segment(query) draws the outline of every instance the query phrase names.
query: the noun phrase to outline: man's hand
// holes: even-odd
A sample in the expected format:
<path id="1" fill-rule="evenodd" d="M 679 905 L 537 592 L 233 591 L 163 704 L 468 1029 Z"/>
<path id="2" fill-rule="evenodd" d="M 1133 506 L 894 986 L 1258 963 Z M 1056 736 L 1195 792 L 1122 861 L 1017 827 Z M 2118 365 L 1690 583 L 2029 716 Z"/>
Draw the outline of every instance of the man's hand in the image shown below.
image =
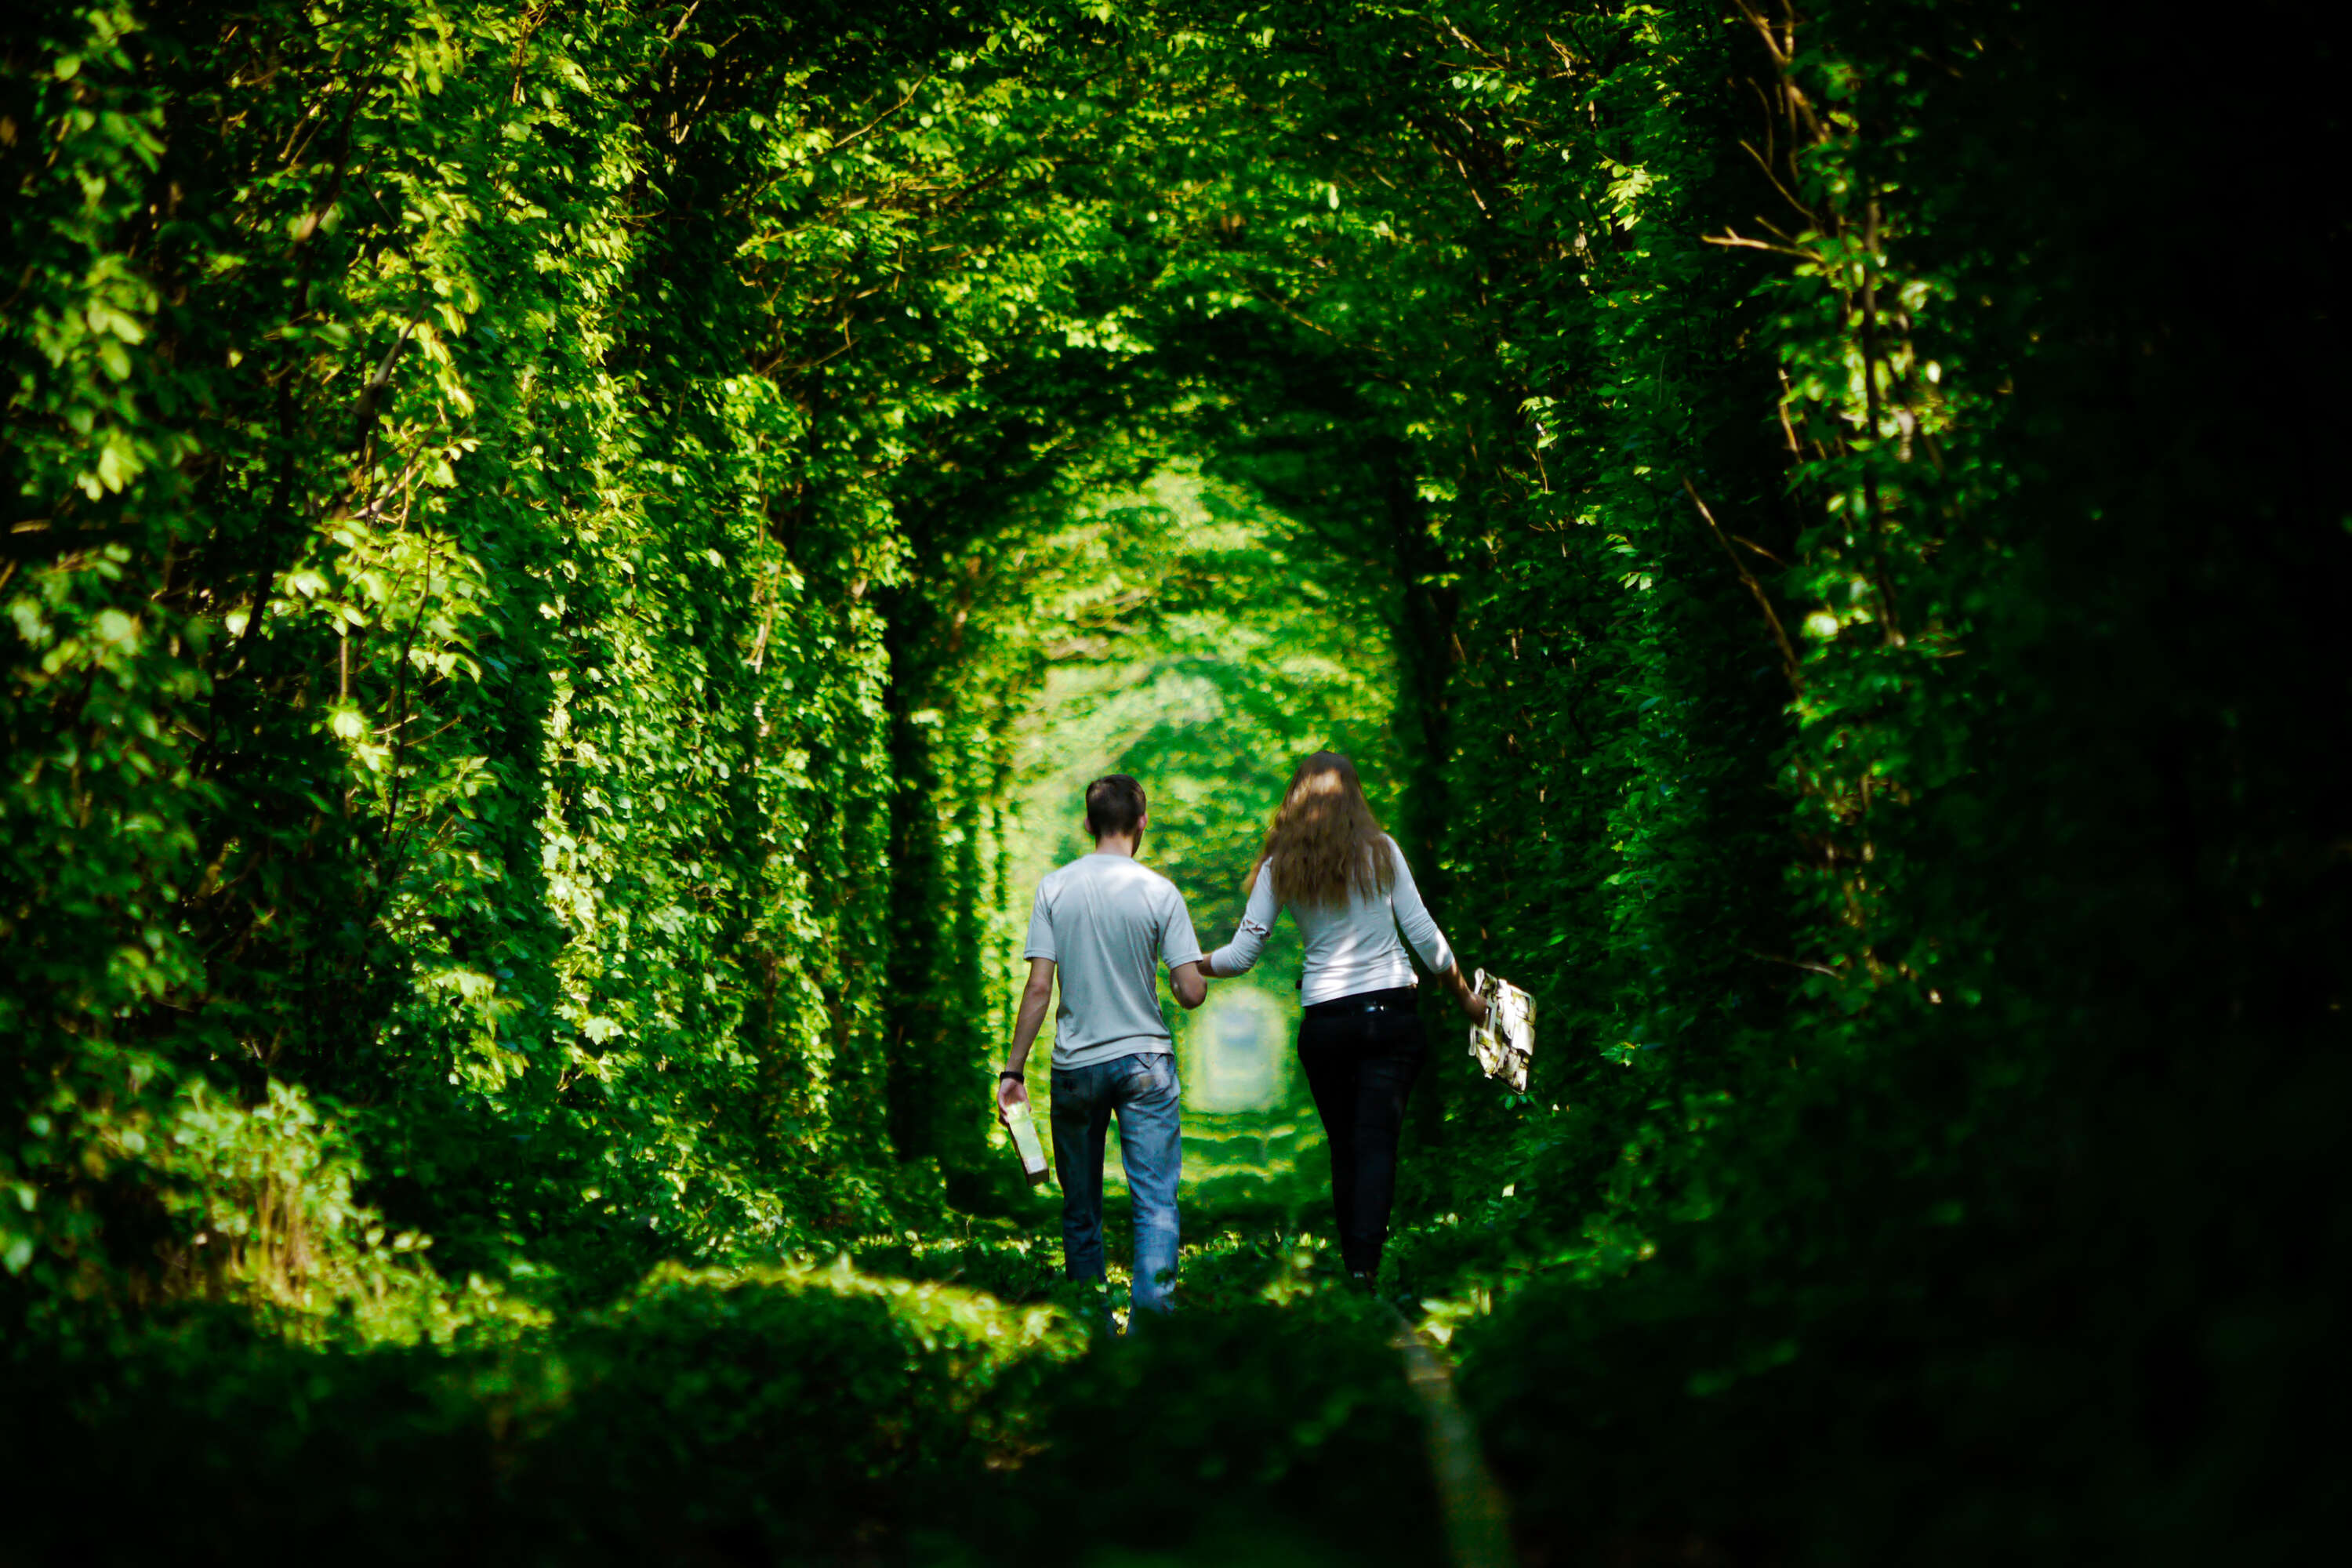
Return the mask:
<path id="1" fill-rule="evenodd" d="M 1023 1073 L 1054 993 L 1056 967 L 1051 959 L 1032 959 L 1017 1011 L 1014 1036 L 1004 1071 Z M 1008 1117 L 1013 1109 L 1030 1104 L 1025 1082 L 1020 1079 L 999 1077 L 995 1098 L 1000 1118 Z"/>
<path id="2" fill-rule="evenodd" d="M 1016 1107 L 1027 1107 L 1030 1101 L 1025 1081 L 1016 1078 L 1000 1077 L 997 1086 L 996 1100 L 1000 1117 L 1008 1117 Z"/>

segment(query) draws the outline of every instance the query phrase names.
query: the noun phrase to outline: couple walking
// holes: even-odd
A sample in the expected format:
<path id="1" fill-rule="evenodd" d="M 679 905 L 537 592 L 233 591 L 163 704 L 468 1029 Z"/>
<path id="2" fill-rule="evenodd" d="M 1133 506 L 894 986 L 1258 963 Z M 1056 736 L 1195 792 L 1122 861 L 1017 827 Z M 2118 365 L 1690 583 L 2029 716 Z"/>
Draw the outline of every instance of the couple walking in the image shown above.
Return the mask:
<path id="1" fill-rule="evenodd" d="M 1065 1276 L 1077 1281 L 1103 1279 L 1103 1163 L 1108 1121 L 1117 1115 L 1134 1213 L 1133 1306 L 1141 1311 L 1169 1310 L 1177 1260 L 1181 1097 L 1171 1033 L 1157 1001 L 1156 967 L 1166 964 L 1176 1000 L 1189 1011 L 1204 1001 L 1208 981 L 1237 977 L 1252 968 L 1282 910 L 1289 910 L 1305 943 L 1298 1054 L 1328 1142 L 1335 1217 L 1349 1277 L 1368 1284 L 1377 1270 L 1394 1193 L 1397 1148 L 1405 1103 L 1427 1050 L 1413 975 L 1399 930 L 1473 1020 L 1486 1015 L 1420 896 L 1401 850 L 1377 826 L 1353 765 L 1341 754 L 1322 751 L 1297 767 L 1247 883 L 1248 904 L 1232 942 L 1204 957 L 1180 892 L 1134 858 L 1148 823 L 1146 794 L 1133 778 L 1114 773 L 1087 785 L 1084 808 L 1095 851 L 1048 874 L 1039 885 L 1025 948 L 1030 965 L 1008 1062 L 997 1083 L 999 1111 L 1027 1104 L 1025 1063 L 1059 981 L 1050 1110 L 1055 1165 L 1062 1190 Z"/>

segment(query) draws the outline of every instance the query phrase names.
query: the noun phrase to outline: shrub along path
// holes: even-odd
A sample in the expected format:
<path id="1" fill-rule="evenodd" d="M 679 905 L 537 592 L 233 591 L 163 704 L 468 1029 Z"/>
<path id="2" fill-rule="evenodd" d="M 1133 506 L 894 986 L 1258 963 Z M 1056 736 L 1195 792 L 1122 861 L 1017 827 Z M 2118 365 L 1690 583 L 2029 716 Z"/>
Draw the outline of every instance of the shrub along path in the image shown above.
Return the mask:
<path id="1" fill-rule="evenodd" d="M 1186 1308 L 1125 1338 L 1090 1340 L 1050 1280 L 1049 1248 L 989 1237 L 919 1238 L 832 1263 L 690 1271 L 667 1267 L 618 1300 L 530 1326 L 491 1321 L 449 1346 L 289 1345 L 238 1311 L 183 1308 L 125 1342 L 36 1353 L 13 1344 L 11 1417 L 0 1423 L 0 1473 L 44 1507 L 15 1515 L 7 1562 L 227 1562 L 266 1539 L 285 1552 L 349 1562 L 613 1563 L 1494 1563 L 1507 1561 L 1496 1497 L 1442 1363 L 1389 1305 L 1342 1292 L 1311 1237 L 1205 1225 L 1185 1258 Z"/>

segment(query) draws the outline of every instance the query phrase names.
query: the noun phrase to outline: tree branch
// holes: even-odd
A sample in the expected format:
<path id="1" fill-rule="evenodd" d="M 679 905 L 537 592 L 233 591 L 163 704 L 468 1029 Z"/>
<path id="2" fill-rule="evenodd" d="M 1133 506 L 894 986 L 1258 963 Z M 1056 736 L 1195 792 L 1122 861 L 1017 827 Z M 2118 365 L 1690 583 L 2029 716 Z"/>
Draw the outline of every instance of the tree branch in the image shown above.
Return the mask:
<path id="1" fill-rule="evenodd" d="M 1801 696 L 1804 687 L 1793 647 L 1759 582 L 1736 552 L 1729 539 L 1696 491 L 1687 476 L 1681 477 L 1681 484 L 1764 614 L 1783 660 L 1784 672 L 1794 692 Z"/>

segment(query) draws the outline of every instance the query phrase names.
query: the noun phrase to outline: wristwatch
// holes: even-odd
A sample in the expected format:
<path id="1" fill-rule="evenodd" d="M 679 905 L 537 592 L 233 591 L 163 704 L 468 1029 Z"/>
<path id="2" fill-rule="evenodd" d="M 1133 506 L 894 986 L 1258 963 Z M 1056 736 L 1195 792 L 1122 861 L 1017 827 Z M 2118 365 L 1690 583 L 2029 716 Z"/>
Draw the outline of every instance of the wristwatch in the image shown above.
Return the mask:
<path id="1" fill-rule="evenodd" d="M 1007 1069 L 999 1071 L 998 1077 L 1000 1081 L 1007 1079 L 1025 1082 L 1025 1071 L 1018 1071 Z"/>

